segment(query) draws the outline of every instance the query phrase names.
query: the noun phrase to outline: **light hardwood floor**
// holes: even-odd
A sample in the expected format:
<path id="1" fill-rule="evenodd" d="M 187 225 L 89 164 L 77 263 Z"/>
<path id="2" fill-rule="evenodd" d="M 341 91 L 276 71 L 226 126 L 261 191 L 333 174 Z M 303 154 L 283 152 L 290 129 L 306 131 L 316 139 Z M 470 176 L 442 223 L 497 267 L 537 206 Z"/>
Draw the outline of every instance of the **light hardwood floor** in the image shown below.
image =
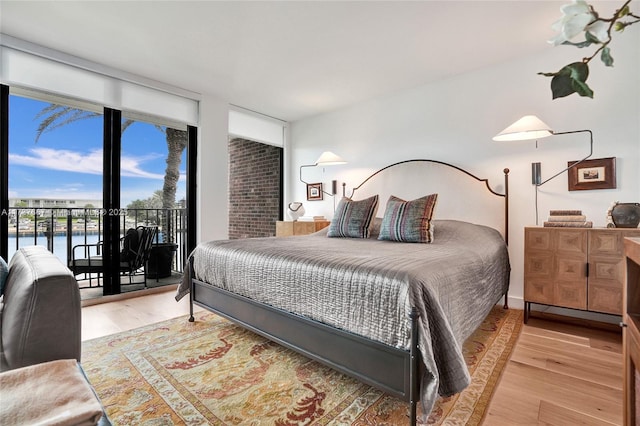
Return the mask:
<path id="1" fill-rule="evenodd" d="M 188 314 L 189 310 L 189 296 L 185 297 L 176 303 L 175 297 L 175 289 L 167 291 L 161 291 L 140 297 L 133 297 L 129 294 L 123 295 L 123 299 L 82 307 L 82 341 L 87 340 L 135 328 Z M 194 305 L 194 311 L 203 310 Z"/>
<path id="2" fill-rule="evenodd" d="M 622 355 L 621 334 L 533 318 L 523 328 L 522 333 L 494 394 L 483 425 L 622 425 Z M 82 311 L 83 317 L 83 341 L 188 314 L 189 309 L 188 296 L 179 302 L 174 301 L 174 290 L 145 296 L 84 307 Z"/>
<path id="3" fill-rule="evenodd" d="M 618 332 L 604 331 L 577 325 L 570 325 L 561 322 L 532 318 L 523 328 L 519 339 L 492 399 L 483 425 L 622 425 L 622 385 L 623 381 L 622 346 L 622 335 Z"/>

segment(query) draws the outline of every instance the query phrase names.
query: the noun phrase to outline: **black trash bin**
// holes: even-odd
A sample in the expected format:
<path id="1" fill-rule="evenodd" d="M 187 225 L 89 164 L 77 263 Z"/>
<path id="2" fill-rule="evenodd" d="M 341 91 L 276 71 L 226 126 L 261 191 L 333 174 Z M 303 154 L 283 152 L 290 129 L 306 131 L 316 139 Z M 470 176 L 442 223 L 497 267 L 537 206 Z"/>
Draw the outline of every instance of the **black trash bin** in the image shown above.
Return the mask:
<path id="1" fill-rule="evenodd" d="M 178 245 L 173 243 L 159 243 L 152 245 L 150 252 L 148 263 L 147 277 L 156 279 L 165 278 L 171 276 L 171 269 L 173 262 L 174 253 L 177 251 Z"/>

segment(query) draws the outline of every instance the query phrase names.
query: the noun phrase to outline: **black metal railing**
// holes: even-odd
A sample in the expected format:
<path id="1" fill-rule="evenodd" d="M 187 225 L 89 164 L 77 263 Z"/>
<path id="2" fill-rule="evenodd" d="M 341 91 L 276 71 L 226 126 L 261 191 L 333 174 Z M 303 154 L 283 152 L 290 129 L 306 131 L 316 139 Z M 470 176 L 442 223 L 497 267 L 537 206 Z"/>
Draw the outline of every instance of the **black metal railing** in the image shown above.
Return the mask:
<path id="1" fill-rule="evenodd" d="M 149 226 L 158 226 L 158 232 L 155 243 L 174 243 L 177 247 L 171 266 L 171 272 L 183 273 L 184 261 L 187 257 L 186 248 L 186 230 L 187 212 L 184 208 L 164 209 L 125 209 L 110 211 L 97 208 L 39 208 L 9 207 L 9 258 L 21 247 L 29 245 L 42 245 L 55 254 L 66 264 L 71 257 L 73 247 L 80 244 L 91 244 L 103 240 L 104 219 L 106 215 L 116 215 L 120 217 L 120 235 L 124 235 L 128 229 L 142 225 Z M 100 255 L 95 252 L 86 252 L 83 256 Z"/>

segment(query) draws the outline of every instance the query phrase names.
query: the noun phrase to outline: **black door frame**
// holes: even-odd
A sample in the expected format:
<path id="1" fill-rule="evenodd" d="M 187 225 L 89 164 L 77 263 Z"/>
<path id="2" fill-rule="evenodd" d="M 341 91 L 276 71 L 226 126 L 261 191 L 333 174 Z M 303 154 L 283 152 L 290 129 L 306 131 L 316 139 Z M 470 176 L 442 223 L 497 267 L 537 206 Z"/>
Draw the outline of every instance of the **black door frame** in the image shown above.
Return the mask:
<path id="1" fill-rule="evenodd" d="M 8 222 L 9 216 L 8 183 L 8 164 L 9 120 L 9 86 L 5 85 L 0 85 L 0 256 L 6 261 L 8 261 Z"/>
<path id="2" fill-rule="evenodd" d="M 103 295 L 121 294 L 121 287 L 119 270 L 120 236 L 120 199 L 121 187 L 120 182 L 121 160 L 121 138 L 122 116 L 121 111 L 105 107 L 103 119 L 103 206 L 102 210 L 103 218 L 104 239 L 103 262 L 105 266 L 103 273 Z"/>
<path id="3" fill-rule="evenodd" d="M 186 161 L 187 163 L 186 192 L 187 224 L 187 238 L 185 250 L 182 258 L 187 260 L 187 256 L 195 249 L 197 242 L 197 227 L 196 229 L 197 212 L 196 206 L 197 200 L 197 145 L 197 127 L 193 126 L 187 126 L 187 133 L 188 141 Z"/>

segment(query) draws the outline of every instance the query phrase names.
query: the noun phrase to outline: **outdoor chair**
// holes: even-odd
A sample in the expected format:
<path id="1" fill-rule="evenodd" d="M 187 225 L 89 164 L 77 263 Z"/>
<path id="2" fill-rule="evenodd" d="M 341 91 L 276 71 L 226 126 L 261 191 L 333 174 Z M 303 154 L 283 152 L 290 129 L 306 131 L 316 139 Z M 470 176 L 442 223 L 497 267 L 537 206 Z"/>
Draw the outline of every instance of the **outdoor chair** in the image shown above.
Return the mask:
<path id="1" fill-rule="evenodd" d="M 132 277 L 137 274 L 142 270 L 145 288 L 147 279 L 147 265 L 152 245 L 157 233 L 157 227 L 139 226 L 136 229 L 130 228 L 120 240 L 120 254 L 119 271 L 120 275 L 128 275 L 129 279 L 129 284 L 133 284 Z M 103 241 L 93 244 L 80 244 L 73 247 L 72 251 L 72 255 L 68 265 L 74 276 L 85 274 L 89 274 L 89 285 L 91 288 L 93 275 L 97 273 L 98 287 L 100 284 L 100 277 L 104 272 L 102 256 L 100 254 L 103 249 Z M 78 249 L 81 256 L 86 256 L 79 258 L 75 257 Z M 93 250 L 97 254 L 94 256 L 88 256 Z"/>

